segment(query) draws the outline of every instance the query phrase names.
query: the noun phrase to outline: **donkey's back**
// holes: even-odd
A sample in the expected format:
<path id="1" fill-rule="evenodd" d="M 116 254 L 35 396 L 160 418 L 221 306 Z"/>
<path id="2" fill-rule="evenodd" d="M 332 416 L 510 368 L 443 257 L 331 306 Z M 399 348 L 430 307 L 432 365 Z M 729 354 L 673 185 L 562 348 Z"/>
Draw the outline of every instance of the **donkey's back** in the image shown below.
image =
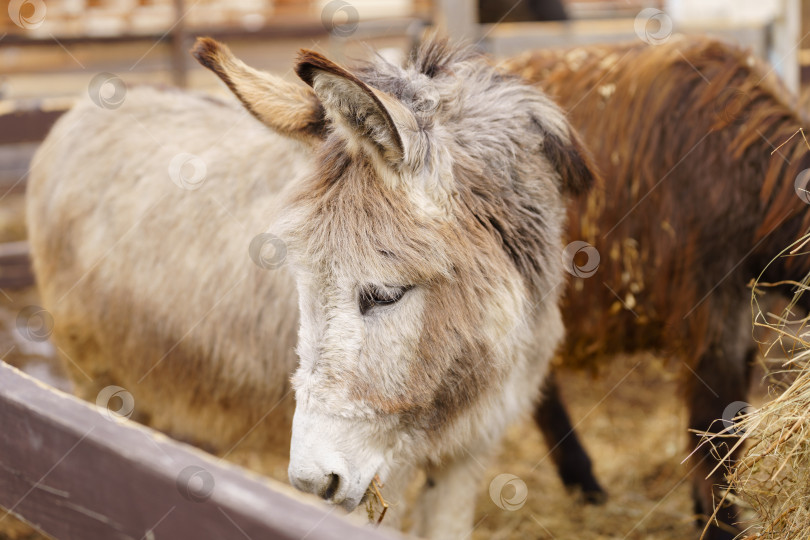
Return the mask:
<path id="1" fill-rule="evenodd" d="M 86 99 L 60 119 L 35 156 L 28 191 L 28 224 L 33 262 L 45 309 L 54 317 L 54 337 L 81 395 L 92 401 L 106 385 L 119 385 L 134 396 L 136 417 L 180 437 L 196 439 L 194 434 L 209 433 L 206 443 L 225 448 L 245 433 L 287 394 L 289 375 L 295 363 L 294 348 L 297 316 L 294 286 L 285 269 L 262 270 L 247 254 L 252 239 L 267 229 L 273 214 L 268 212 L 285 182 L 302 174 L 306 168 L 299 144 L 273 134 L 235 104 L 180 91 L 138 87 L 129 91 L 120 107 L 108 110 Z M 280 439 L 288 438 L 288 429 L 257 430 L 260 439 L 277 430 Z M 235 407 L 246 414 L 226 417 L 225 412 Z M 292 408 L 291 400 L 278 408 Z"/>

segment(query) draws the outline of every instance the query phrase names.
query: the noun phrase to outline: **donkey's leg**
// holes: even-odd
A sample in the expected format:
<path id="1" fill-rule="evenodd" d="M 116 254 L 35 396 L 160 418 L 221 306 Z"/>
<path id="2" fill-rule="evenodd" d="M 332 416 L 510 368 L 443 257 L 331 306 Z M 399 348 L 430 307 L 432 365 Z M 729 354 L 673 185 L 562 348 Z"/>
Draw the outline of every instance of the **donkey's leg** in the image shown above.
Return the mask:
<path id="1" fill-rule="evenodd" d="M 719 433 L 726 428 L 723 417 L 735 414 L 742 408 L 747 396 L 750 362 L 754 359 L 755 349 L 733 352 L 731 347 L 715 344 L 700 358 L 695 370 L 695 377 L 688 378 L 687 389 L 690 429 L 700 432 Z M 726 484 L 724 464 L 717 467 L 719 459 L 725 457 L 737 441 L 738 437 L 723 437 L 710 444 L 703 444 L 687 462 L 691 468 L 694 503 L 699 526 L 704 527 L 707 519 L 718 509 L 704 538 L 711 540 L 732 540 L 739 532 L 734 525 L 738 520 L 738 508 L 724 500 L 720 508 L 716 508 L 723 496 L 723 488 Z M 690 453 L 695 445 L 695 439 L 690 439 L 689 448 Z M 733 460 L 736 456 L 735 452 L 729 457 Z"/>
<path id="2" fill-rule="evenodd" d="M 472 533 L 476 498 L 479 484 L 484 472 L 483 464 L 489 459 L 489 454 L 479 454 L 475 456 L 468 454 L 445 464 L 441 467 L 430 468 L 426 469 L 427 479 L 415 507 L 413 533 L 420 537 L 437 540 L 463 540 L 471 537 Z"/>
<path id="3" fill-rule="evenodd" d="M 550 455 L 557 468 L 558 473 L 566 488 L 580 488 L 587 503 L 600 504 L 606 500 L 606 494 L 593 474 L 591 460 L 581 444 L 562 401 L 556 379 L 552 370 L 546 380 L 541 400 L 535 410 L 534 418 L 541 431 L 548 446 Z"/>

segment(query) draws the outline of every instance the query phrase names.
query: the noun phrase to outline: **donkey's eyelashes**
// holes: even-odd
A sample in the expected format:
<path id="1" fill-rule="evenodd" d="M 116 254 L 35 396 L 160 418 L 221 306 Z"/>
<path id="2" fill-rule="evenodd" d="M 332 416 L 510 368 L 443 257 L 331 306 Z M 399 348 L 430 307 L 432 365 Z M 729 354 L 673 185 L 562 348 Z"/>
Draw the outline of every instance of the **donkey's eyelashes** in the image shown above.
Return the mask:
<path id="1" fill-rule="evenodd" d="M 412 286 L 386 287 L 369 286 L 361 290 L 359 297 L 359 307 L 361 314 L 365 315 L 375 307 L 391 305 L 397 303 Z"/>

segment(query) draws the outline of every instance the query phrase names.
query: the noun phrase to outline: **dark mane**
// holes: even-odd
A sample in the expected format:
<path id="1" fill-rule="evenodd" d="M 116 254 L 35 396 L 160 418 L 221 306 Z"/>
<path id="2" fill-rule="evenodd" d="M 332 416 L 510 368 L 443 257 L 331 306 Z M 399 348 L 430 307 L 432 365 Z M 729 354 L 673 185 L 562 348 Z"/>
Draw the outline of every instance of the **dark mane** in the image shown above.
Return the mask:
<path id="1" fill-rule="evenodd" d="M 450 71 L 452 64 L 461 61 L 466 61 L 480 56 L 472 47 L 468 46 L 451 45 L 447 38 L 434 37 L 433 39 L 426 40 L 422 45 L 413 51 L 409 63 L 419 72 L 431 78 Z"/>

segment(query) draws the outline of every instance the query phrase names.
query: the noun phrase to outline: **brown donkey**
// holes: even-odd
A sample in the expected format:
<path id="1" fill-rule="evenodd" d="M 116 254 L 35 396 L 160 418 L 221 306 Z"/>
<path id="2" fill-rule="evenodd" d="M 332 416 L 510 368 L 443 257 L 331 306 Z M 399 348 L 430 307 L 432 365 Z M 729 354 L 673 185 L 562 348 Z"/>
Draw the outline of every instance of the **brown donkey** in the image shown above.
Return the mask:
<path id="1" fill-rule="evenodd" d="M 217 74 L 255 118 L 242 118 L 239 105 L 179 91 L 131 88 L 120 106 L 105 109 L 84 101 L 60 120 L 35 157 L 28 195 L 28 221 L 35 269 L 44 305 L 54 318 L 54 339 L 64 352 L 82 393 L 93 401 L 105 385 L 119 385 L 132 394 L 138 419 L 225 455 L 242 444 L 267 452 L 283 444 L 290 452 L 289 477 L 293 485 L 352 511 L 362 502 L 375 475 L 384 482 L 395 513 L 402 510 L 401 487 L 416 467 L 426 469 L 429 478 L 416 506 L 416 533 L 437 538 L 462 537 L 470 534 L 480 462 L 493 452 L 507 425 L 532 410 L 549 361 L 564 334 L 558 300 L 562 290 L 562 239 L 568 193 L 584 191 L 593 180 L 576 135 L 556 105 L 517 76 L 501 74 L 479 55 L 434 39 L 425 44 L 404 68 L 379 60 L 349 72 L 315 52 L 303 52 L 295 69 L 306 87 L 248 68 L 212 39 L 201 39 L 193 51 L 198 60 Z"/>
<path id="2" fill-rule="evenodd" d="M 752 338 L 749 280 L 758 276 L 774 256 L 808 229 L 806 177 L 800 174 L 810 163 L 805 142 L 799 135 L 774 152 L 806 122 L 791 104 L 792 98 L 749 52 L 709 39 L 675 38 L 654 47 L 643 44 L 594 46 L 562 51 L 532 52 L 506 62 L 506 68 L 536 83 L 566 109 L 573 125 L 582 133 L 604 178 L 589 195 L 569 208 L 570 239 L 589 243 L 600 253 L 601 264 L 592 277 L 575 277 L 563 305 L 568 334 L 562 352 L 565 362 L 594 362 L 615 353 L 654 349 L 671 354 L 683 361 L 683 380 L 691 430 L 720 432 L 742 407 L 747 395 L 750 362 L 756 351 Z M 705 518 L 714 511 L 724 479 L 721 470 L 708 476 L 728 447 L 724 443 L 713 452 L 705 445 L 690 460 L 697 514 Z M 588 458 L 546 410 L 561 410 L 558 398 L 540 405 L 536 417 L 569 472 Z M 767 269 L 764 280 L 802 279 L 810 269 L 810 259 L 805 256 L 782 259 Z M 732 538 L 737 514 L 735 507 L 723 504 L 709 538 Z M 589 470 L 573 473 L 573 483 L 588 482 Z"/>

